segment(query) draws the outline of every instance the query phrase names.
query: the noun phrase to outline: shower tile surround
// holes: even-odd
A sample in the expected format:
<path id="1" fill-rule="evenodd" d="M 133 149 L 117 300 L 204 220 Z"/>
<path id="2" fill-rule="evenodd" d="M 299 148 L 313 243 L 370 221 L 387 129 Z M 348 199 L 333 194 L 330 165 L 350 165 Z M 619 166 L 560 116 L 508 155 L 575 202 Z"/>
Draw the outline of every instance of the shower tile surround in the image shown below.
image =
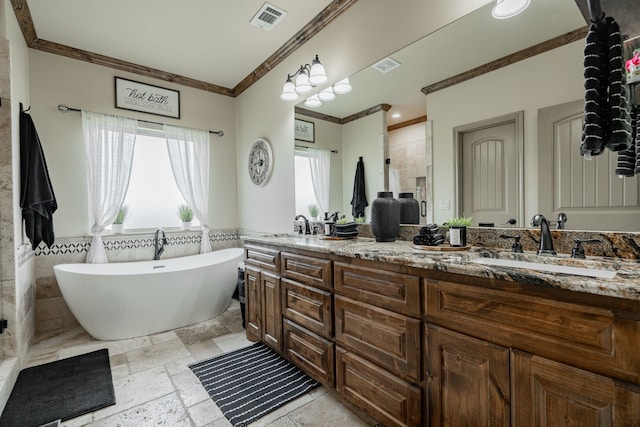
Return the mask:
<path id="1" fill-rule="evenodd" d="M 59 239 L 49 248 L 42 244 L 35 250 L 35 283 L 35 331 L 38 336 L 50 336 L 78 326 L 77 321 L 67 306 L 62 296 L 54 274 L 53 265 L 65 263 L 84 263 L 90 246 L 91 236 Z M 109 262 L 145 261 L 153 260 L 154 232 L 105 235 L 103 238 Z M 167 244 L 161 258 L 172 258 L 199 254 L 201 238 L 201 231 L 193 231 L 167 231 Z M 211 230 L 209 235 L 213 250 L 241 246 L 238 230 Z"/>

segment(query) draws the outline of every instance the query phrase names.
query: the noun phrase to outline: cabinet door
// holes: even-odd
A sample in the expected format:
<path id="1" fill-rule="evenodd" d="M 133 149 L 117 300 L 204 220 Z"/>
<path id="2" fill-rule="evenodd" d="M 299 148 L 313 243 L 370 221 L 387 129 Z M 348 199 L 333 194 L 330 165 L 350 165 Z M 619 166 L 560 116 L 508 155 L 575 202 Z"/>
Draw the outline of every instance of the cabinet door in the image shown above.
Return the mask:
<path id="1" fill-rule="evenodd" d="M 280 292 L 280 277 L 263 271 L 261 274 L 261 279 L 263 310 L 263 326 L 264 330 L 263 341 L 268 345 L 278 352 L 282 352 L 282 344 L 281 340 L 282 334 L 282 322 Z"/>
<path id="2" fill-rule="evenodd" d="M 421 389 L 401 379 L 363 358 L 340 347 L 336 347 L 336 389 L 338 393 L 351 403 L 364 411 L 372 417 L 388 427 L 397 426 L 397 427 L 422 426 L 421 401 L 422 403 Z"/>
<path id="3" fill-rule="evenodd" d="M 335 303 L 335 340 L 343 346 L 358 353 L 379 365 L 402 377 L 418 382 L 421 380 L 421 321 L 370 305 L 336 295 L 334 299 Z"/>
<path id="4" fill-rule="evenodd" d="M 514 388 L 514 426 L 578 426 L 582 427 L 601 426 L 640 426 L 640 387 L 617 383 L 612 379 L 513 349 L 512 354 L 512 373 Z"/>
<path id="5" fill-rule="evenodd" d="M 321 383 L 330 388 L 334 388 L 334 344 L 330 341 L 323 338 L 286 319 L 285 318 L 283 328 L 283 336 L 284 354 L 295 364 Z"/>
<path id="6" fill-rule="evenodd" d="M 504 348 L 432 325 L 426 325 L 425 332 L 428 351 L 426 365 L 430 377 L 428 399 L 430 426 L 510 426 L 510 418 L 509 350 Z"/>
<path id="7" fill-rule="evenodd" d="M 332 297 L 331 293 L 323 290 L 308 286 L 284 278 L 281 280 L 282 286 L 282 312 L 283 316 L 310 330 L 327 338 L 331 338 L 333 332 L 332 311 Z"/>
<path id="8" fill-rule="evenodd" d="M 245 269 L 245 278 L 246 318 L 246 332 L 247 338 L 254 341 L 258 341 L 262 339 L 263 332 L 262 325 L 262 294 L 260 280 L 260 271 L 246 264 Z"/>

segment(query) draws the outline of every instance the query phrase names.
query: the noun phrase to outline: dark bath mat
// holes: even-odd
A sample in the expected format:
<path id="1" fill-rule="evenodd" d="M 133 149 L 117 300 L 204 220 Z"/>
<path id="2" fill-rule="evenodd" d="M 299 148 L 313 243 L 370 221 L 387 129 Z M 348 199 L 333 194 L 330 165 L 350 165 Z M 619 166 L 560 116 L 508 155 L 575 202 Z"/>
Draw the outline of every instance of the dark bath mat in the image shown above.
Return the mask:
<path id="1" fill-rule="evenodd" d="M 24 369 L 20 373 L 0 419 L 0 427 L 36 427 L 60 419 L 64 421 L 115 404 L 115 397 L 110 367 L 108 349 L 101 350 Z"/>
<path id="2" fill-rule="evenodd" d="M 245 426 L 319 385 L 317 382 L 269 348 L 258 343 L 253 345 L 206 360 L 189 365 L 213 400 L 234 427 Z"/>

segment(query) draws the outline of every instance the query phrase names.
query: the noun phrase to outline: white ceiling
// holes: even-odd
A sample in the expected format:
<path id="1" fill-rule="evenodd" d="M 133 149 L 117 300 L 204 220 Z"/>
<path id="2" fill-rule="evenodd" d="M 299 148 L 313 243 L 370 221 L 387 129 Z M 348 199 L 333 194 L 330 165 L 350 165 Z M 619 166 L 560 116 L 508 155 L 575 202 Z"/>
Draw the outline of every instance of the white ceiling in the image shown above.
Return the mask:
<path id="1" fill-rule="evenodd" d="M 332 0 L 274 0 L 268 2 L 287 12 L 286 17 L 269 32 L 248 23 L 265 2 L 261 0 L 228 1 L 223 0 L 27 0 L 38 38 L 229 88 L 233 88 L 287 42 L 296 33 L 330 4 Z M 405 121 L 426 114 L 426 97 L 419 91 L 422 87 L 585 25 L 585 21 L 573 0 L 532 0 L 530 7 L 519 16 L 506 20 L 495 20 L 489 15 L 493 2 L 390 56 L 403 65 L 384 75 L 367 67 L 352 77 L 353 91 L 319 107 L 318 112 L 342 118 L 382 103 L 392 104 L 392 112 L 401 111 L 403 116 L 398 119 L 389 118 L 389 124 Z M 363 24 L 354 21 L 354 27 Z"/>
<path id="2" fill-rule="evenodd" d="M 297 106 L 332 116 L 342 118 L 382 103 L 393 105 L 388 115 L 388 125 L 413 119 L 427 114 L 426 96 L 420 91 L 423 87 L 555 37 L 585 26 L 585 21 L 574 0 L 532 0 L 529 8 L 519 15 L 510 19 L 496 20 L 491 15 L 492 2 L 481 8 L 389 56 L 402 65 L 385 74 L 368 67 L 350 77 L 352 92 L 346 95 L 338 95 L 336 100 L 324 103 L 320 108 L 306 108 L 301 101 Z M 393 112 L 399 112 L 402 117 L 395 119 L 390 117 Z"/>
<path id="3" fill-rule="evenodd" d="M 269 32 L 248 23 L 266 1 L 259 0 L 27 0 L 38 38 L 176 74 L 229 88 L 233 88 L 260 65 L 329 4 L 332 0 L 274 0 L 268 2 L 287 12 L 285 18 Z"/>

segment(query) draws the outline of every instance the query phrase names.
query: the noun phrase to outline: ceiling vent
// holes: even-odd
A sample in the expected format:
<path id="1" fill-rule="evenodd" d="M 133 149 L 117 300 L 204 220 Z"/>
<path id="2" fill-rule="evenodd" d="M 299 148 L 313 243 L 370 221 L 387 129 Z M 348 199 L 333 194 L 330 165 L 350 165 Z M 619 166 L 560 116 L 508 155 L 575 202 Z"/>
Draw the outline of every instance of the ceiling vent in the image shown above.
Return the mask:
<path id="1" fill-rule="evenodd" d="M 275 6 L 268 3 L 265 3 L 252 19 L 250 22 L 253 25 L 266 30 L 270 30 L 276 25 L 286 16 L 287 12 Z"/>
<path id="2" fill-rule="evenodd" d="M 400 63 L 396 61 L 389 57 L 387 57 L 383 59 L 372 65 L 373 68 L 382 73 L 386 73 L 400 66 Z"/>

